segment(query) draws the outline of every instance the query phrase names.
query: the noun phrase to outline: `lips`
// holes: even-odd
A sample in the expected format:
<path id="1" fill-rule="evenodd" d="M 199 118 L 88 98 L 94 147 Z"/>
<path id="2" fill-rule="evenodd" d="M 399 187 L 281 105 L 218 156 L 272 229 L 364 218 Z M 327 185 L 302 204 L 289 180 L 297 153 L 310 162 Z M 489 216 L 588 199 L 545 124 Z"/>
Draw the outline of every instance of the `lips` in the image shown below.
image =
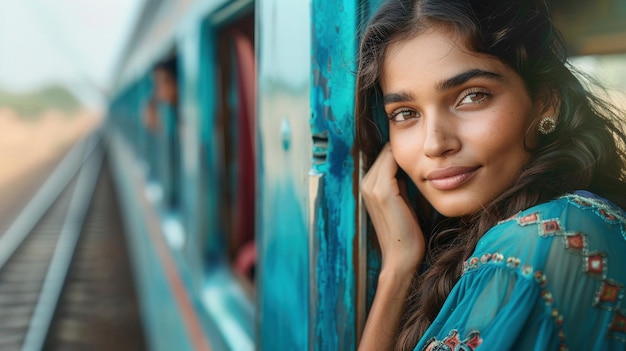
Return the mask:
<path id="1" fill-rule="evenodd" d="M 459 187 L 471 179 L 476 173 L 480 166 L 468 167 L 455 166 L 446 168 L 434 170 L 427 174 L 426 178 L 431 184 L 435 188 L 439 190 L 451 190 Z"/>

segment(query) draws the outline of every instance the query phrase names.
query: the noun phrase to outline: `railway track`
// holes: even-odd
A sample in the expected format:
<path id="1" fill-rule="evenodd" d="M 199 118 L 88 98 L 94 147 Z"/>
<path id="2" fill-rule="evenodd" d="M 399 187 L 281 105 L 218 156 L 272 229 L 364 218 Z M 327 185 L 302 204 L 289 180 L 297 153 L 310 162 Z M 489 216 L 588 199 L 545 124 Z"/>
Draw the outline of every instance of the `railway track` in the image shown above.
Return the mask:
<path id="1" fill-rule="evenodd" d="M 95 190 L 102 187 L 99 183 L 104 155 L 98 136 L 93 135 L 75 146 L 65 157 L 34 196 L 0 238 L 0 351 L 9 350 L 33 351 L 40 350 L 94 350 L 103 349 L 102 341 L 92 336 L 101 334 L 101 330 L 78 329 L 81 335 L 68 338 L 68 324 L 86 325 L 93 311 L 84 304 L 85 297 L 77 299 L 77 286 L 98 286 L 103 271 L 111 268 L 94 265 L 92 257 L 97 256 L 98 249 L 84 250 L 75 255 L 75 250 L 80 239 L 82 246 L 90 246 L 89 239 L 81 238 L 81 233 L 97 233 L 108 232 L 106 218 L 93 213 L 116 207 L 116 203 L 93 204 Z M 144 346 L 140 328 L 134 327 L 136 342 L 125 342 L 129 347 L 119 348 L 109 342 L 107 349 L 141 350 Z M 103 298 L 97 289 L 90 288 L 84 291 L 93 298 Z M 71 267 L 73 271 L 83 271 L 83 275 L 73 273 L 71 280 L 68 276 Z M 119 298 L 121 302 L 133 301 L 135 296 Z M 120 310 L 134 312 L 138 308 L 125 308 L 122 302 Z M 111 193 L 110 183 L 108 189 L 100 189 L 99 193 Z M 139 326 L 138 317 L 134 319 L 124 315 L 124 319 L 134 320 Z M 67 312 L 78 310 L 82 312 L 78 316 Z M 115 240 L 124 242 L 119 234 Z M 90 238 L 93 242 L 94 234 L 86 234 Z M 84 270 L 85 265 L 93 267 Z M 113 305 L 109 311 L 116 311 Z M 107 283 L 115 285 L 111 280 Z"/>

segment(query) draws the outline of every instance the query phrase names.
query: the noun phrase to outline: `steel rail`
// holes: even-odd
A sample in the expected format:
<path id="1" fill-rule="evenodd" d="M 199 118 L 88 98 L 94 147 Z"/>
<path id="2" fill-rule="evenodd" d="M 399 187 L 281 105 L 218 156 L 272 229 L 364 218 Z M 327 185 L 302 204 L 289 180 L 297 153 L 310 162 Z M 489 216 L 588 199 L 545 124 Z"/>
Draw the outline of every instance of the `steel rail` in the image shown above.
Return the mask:
<path id="1" fill-rule="evenodd" d="M 32 231 L 41 218 L 69 184 L 74 175 L 79 171 L 84 159 L 84 154 L 90 154 L 94 149 L 96 145 L 86 145 L 89 139 L 84 139 L 76 143 L 55 169 L 12 223 L 5 233 L 0 238 L 0 270 L 20 246 L 24 240 Z"/>
<path id="2" fill-rule="evenodd" d="M 22 347 L 22 351 L 37 351 L 42 350 L 60 298 L 85 218 L 94 193 L 102 165 L 104 153 L 101 147 L 97 147 L 100 143 L 100 136 L 92 135 L 89 139 L 77 180 L 56 246 L 37 301 Z"/>

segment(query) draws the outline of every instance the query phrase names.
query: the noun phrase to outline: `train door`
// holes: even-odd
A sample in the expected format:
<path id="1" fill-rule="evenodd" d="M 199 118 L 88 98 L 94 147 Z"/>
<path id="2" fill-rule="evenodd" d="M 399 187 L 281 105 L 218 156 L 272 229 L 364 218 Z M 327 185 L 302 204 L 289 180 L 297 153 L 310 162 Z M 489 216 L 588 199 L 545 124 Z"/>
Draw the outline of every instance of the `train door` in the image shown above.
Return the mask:
<path id="1" fill-rule="evenodd" d="M 156 102 L 153 96 L 153 84 L 151 75 L 144 75 L 139 82 L 139 96 L 137 116 L 139 116 L 140 132 L 137 138 L 140 145 L 140 154 L 145 166 L 146 177 L 150 183 L 156 180 L 156 168 L 157 162 L 156 145 L 154 135 L 156 127 L 157 111 Z"/>
<path id="2" fill-rule="evenodd" d="M 257 211 L 259 236 L 258 332 L 260 349 L 303 349 L 316 350 L 339 349 L 346 350 L 355 349 L 367 310 L 368 289 L 372 295 L 376 272 L 376 257 L 368 258 L 368 234 L 361 231 L 358 194 L 359 160 L 353 149 L 354 124 L 353 113 L 354 86 L 358 40 L 357 28 L 369 15 L 369 9 L 377 7 L 379 2 L 337 0 L 333 1 L 291 2 L 269 0 L 260 3 L 257 28 L 259 35 L 259 111 L 257 123 L 259 139 L 259 207 Z"/>

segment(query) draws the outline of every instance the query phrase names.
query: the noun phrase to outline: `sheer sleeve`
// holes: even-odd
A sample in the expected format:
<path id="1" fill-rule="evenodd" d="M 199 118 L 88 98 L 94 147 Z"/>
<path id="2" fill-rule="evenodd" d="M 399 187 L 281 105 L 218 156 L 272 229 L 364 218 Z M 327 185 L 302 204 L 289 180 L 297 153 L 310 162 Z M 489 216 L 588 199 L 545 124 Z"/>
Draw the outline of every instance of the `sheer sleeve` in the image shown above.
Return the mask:
<path id="1" fill-rule="evenodd" d="M 592 199 L 571 195 L 532 208 L 492 228 L 479 242 L 473 255 L 465 262 L 464 273 L 446 300 L 439 314 L 415 349 L 432 351 L 477 350 L 626 350 L 626 319 L 621 306 L 625 273 L 620 267 L 626 266 L 626 247 L 624 239 L 624 222 L 621 210 Z M 609 257 L 613 261 L 609 267 Z"/>
<path id="2" fill-rule="evenodd" d="M 558 346 L 551 336 L 556 332 L 554 323 L 545 310 L 545 305 L 542 301 L 541 277 L 535 278 L 535 273 L 530 266 L 520 266 L 520 260 L 513 256 L 505 257 L 502 253 L 495 252 L 491 254 L 487 253 L 469 260 L 465 272 L 449 296 L 437 317 L 416 349 L 437 351 L 442 350 L 475 350 L 480 346 L 479 350 L 555 350 Z M 525 344 L 523 349 L 521 343 Z"/>

